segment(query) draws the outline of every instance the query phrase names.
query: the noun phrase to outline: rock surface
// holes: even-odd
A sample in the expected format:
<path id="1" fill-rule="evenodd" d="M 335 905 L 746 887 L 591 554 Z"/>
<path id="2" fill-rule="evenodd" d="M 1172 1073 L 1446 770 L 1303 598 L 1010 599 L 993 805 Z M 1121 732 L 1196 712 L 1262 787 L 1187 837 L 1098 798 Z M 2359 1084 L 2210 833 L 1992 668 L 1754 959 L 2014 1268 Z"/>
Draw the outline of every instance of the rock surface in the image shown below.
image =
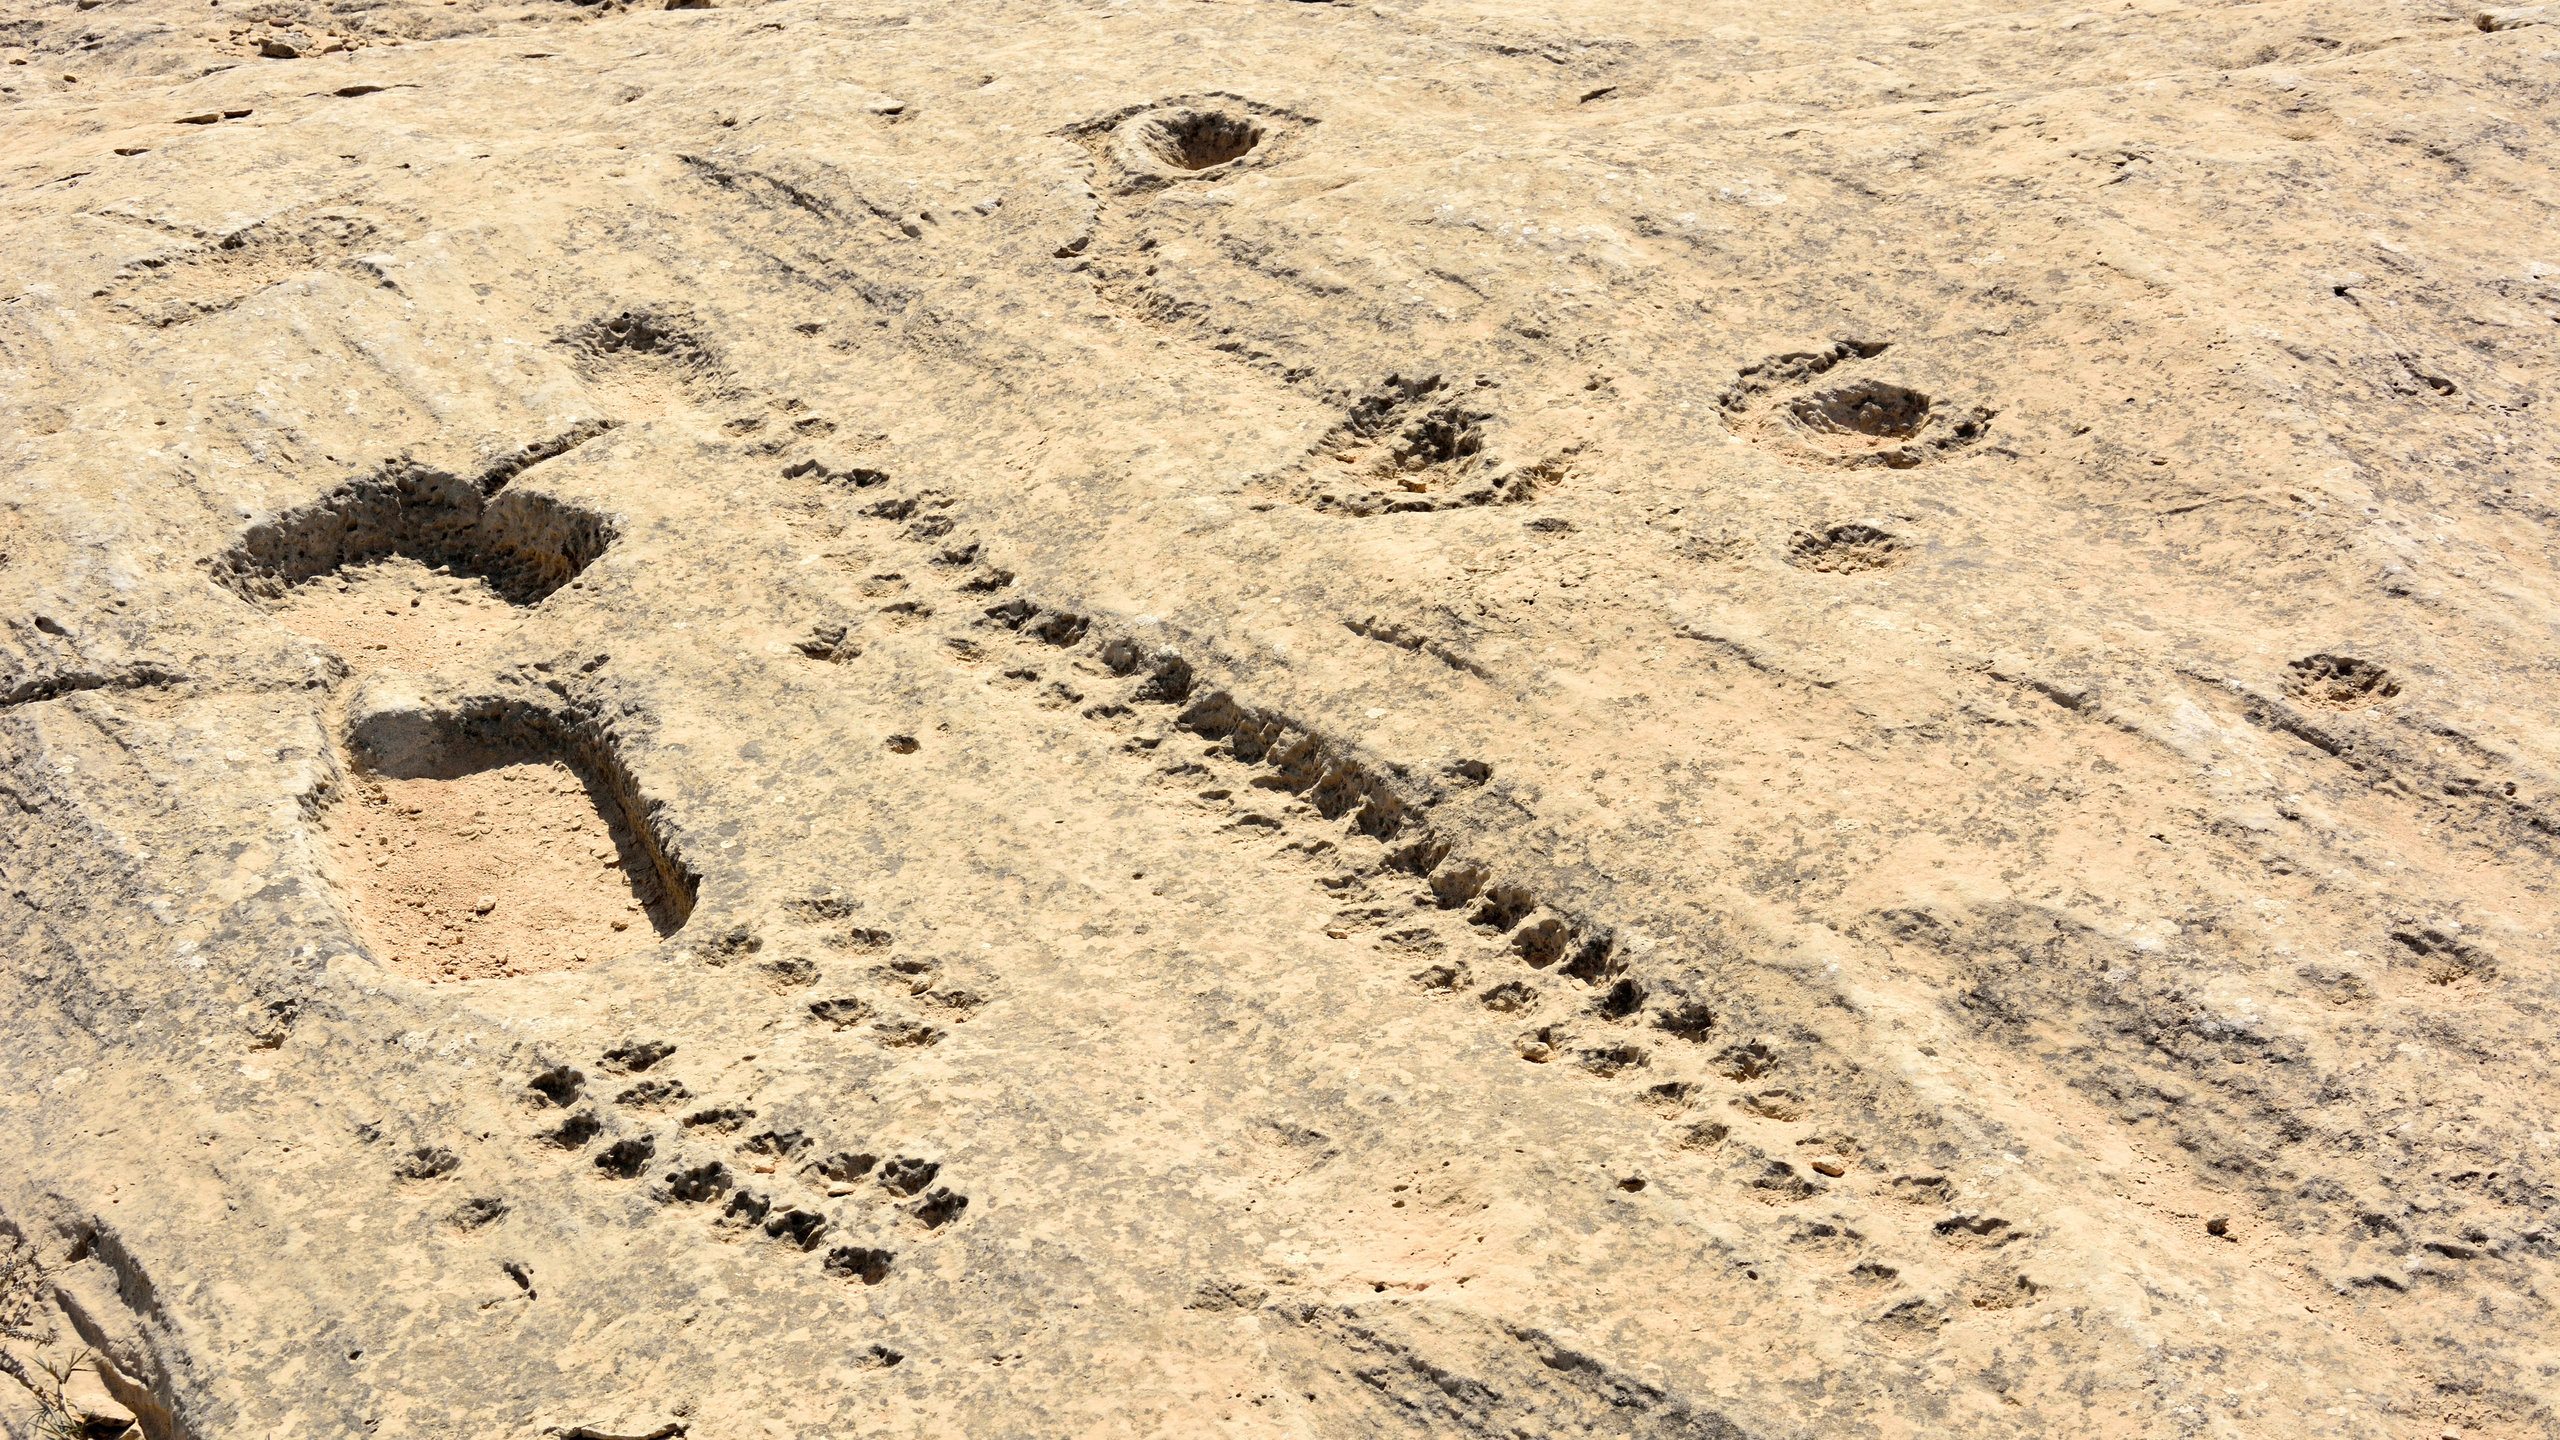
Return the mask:
<path id="1" fill-rule="evenodd" d="M 1433 0 L 918 5 L 46 0 L 0 29 L 0 958 L 0 1428 L 176 1436 L 1460 1435 L 2553 1435 L 2553 892 L 2560 814 L 2553 487 L 2560 31 L 2524 10 L 2370 0 L 1815 8 Z"/>

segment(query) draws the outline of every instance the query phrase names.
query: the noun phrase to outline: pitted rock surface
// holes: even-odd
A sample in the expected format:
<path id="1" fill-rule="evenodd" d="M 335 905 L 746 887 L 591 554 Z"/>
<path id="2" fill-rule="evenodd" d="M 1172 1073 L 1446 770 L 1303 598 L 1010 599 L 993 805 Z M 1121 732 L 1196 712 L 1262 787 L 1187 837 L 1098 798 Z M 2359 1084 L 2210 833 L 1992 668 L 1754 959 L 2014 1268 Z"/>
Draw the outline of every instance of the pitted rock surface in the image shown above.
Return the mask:
<path id="1" fill-rule="evenodd" d="M 1627 1435 L 2524 1436 L 2558 1432 L 2548 1338 L 2560 1254 L 2549 1069 L 2560 686 L 2552 655 L 2560 34 L 2540 13 L 2373 0 L 1802 8 L 1445 0 L 656 4 L 41 0 L 0 26 L 0 998 L 0 1430 L 15 1436 Z"/>

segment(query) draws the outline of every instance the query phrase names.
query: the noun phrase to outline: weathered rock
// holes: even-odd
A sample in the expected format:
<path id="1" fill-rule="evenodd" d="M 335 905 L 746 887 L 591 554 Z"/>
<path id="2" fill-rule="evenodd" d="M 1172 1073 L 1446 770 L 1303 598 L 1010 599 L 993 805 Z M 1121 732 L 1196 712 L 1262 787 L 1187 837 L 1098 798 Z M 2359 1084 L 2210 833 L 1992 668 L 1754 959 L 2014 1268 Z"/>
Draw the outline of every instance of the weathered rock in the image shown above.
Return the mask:
<path id="1" fill-rule="evenodd" d="M 281 1434 L 763 1437 L 780 1434 L 2550 1434 L 2553 779 L 2553 321 L 2551 61 L 2535 13 L 2282 0 L 2238 9 L 1755 11 L 1652 4 L 570 5 L 119 3 L 39 8 L 7 31 L 0 369 L 0 1321 L 14 1366 L 94 1351 L 101 1393 L 153 1439 Z M 34 1383 L 8 1379 L 0 1424 L 34 1428 Z"/>

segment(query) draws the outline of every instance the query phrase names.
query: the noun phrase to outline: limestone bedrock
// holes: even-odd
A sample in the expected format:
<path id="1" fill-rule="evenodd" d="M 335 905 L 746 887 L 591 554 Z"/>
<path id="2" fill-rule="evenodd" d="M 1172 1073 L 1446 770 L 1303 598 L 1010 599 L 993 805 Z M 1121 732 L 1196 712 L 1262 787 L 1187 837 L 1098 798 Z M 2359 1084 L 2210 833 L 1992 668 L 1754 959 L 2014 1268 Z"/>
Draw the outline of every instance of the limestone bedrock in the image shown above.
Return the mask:
<path id="1" fill-rule="evenodd" d="M 2481 12 L 2425 0 L 1799 7 L 1481 0 L 634 4 L 509 0 L 32 0 L 0 45 L 0 1432 L 226 1436 L 2342 1436 L 2553 1435 L 2556 671 L 2559 34 L 2539 7 Z"/>

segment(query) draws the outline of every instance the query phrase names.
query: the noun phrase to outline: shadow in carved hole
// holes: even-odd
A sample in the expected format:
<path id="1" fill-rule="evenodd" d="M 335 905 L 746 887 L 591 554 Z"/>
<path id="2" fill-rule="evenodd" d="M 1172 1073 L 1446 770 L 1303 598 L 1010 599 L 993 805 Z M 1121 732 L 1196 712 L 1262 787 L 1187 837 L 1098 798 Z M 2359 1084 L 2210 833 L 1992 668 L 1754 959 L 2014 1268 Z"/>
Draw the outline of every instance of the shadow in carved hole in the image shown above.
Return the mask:
<path id="1" fill-rule="evenodd" d="M 684 926 L 697 899 L 699 876 L 679 858 L 660 808 L 644 797 L 601 723 L 497 700 L 453 715 L 396 703 L 371 709 L 360 699 L 348 743 L 355 766 L 353 794 L 329 816 L 331 872 L 359 929 L 378 956 L 394 968 L 429 981 L 488 979 L 576 968 L 649 947 Z"/>
<path id="2" fill-rule="evenodd" d="M 1263 127 L 1251 120 L 1221 111 L 1183 109 L 1150 115 L 1133 127 L 1130 138 L 1137 149 L 1167 168 L 1193 173 L 1238 160 L 1253 150 L 1264 137 Z"/>
<path id="3" fill-rule="evenodd" d="M 1769 444 L 1796 460 L 1840 467 L 1912 468 L 1982 442 L 1996 413 L 1987 407 L 1954 405 L 1913 388 L 1857 371 L 1889 350 L 1886 343 L 1846 339 L 1816 350 L 1785 353 L 1743 367 L 1717 402 L 1738 434 Z"/>
<path id="4" fill-rule="evenodd" d="M 317 499 L 250 526 L 233 545 L 207 562 L 214 581 L 252 601 L 279 602 L 293 587 L 338 570 L 399 556 L 482 580 L 498 595 L 517 607 L 536 604 L 582 573 L 616 538 L 610 520 L 552 496 L 506 488 L 522 471 L 574 448 L 612 428 L 601 420 L 582 423 L 558 436 L 526 446 L 468 477 L 401 459 L 344 482 Z"/>
<path id="5" fill-rule="evenodd" d="M 2311 708 L 2335 711 L 2362 710 L 2399 696 L 2401 688 L 2398 678 L 2384 667 L 2357 657 L 2318 653 L 2290 662 L 2286 689 L 2293 698 Z"/>
<path id="6" fill-rule="evenodd" d="M 623 311 L 592 320 L 564 332 L 563 341 L 596 356 L 631 354 L 663 357 L 690 366 L 706 367 L 712 363 L 709 349 L 691 330 L 688 316 L 643 308 Z"/>
<path id="7" fill-rule="evenodd" d="M 1786 557 L 1788 563 L 1798 568 L 1826 573 L 1849 574 L 1888 568 L 1898 562 L 1903 541 L 1889 532 L 1863 523 L 1832 524 L 1819 532 L 1798 531 L 1791 539 Z"/>

